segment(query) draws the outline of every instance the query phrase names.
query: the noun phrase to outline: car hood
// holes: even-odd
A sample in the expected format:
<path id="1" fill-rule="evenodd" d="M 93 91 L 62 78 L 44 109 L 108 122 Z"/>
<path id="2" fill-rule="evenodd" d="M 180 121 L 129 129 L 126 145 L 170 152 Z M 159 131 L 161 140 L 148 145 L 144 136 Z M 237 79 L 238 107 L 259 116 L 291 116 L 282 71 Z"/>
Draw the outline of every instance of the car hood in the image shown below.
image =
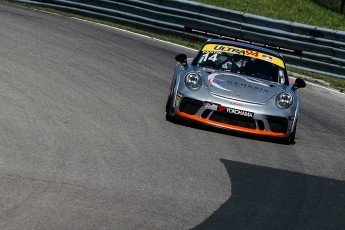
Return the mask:
<path id="1" fill-rule="evenodd" d="M 204 80 L 207 84 L 211 92 L 216 95 L 228 98 L 249 102 L 254 103 L 265 103 L 282 90 L 282 86 L 280 84 L 268 81 L 255 78 L 232 73 L 220 72 L 208 72 L 204 70 L 198 70 L 199 74 L 201 74 Z"/>

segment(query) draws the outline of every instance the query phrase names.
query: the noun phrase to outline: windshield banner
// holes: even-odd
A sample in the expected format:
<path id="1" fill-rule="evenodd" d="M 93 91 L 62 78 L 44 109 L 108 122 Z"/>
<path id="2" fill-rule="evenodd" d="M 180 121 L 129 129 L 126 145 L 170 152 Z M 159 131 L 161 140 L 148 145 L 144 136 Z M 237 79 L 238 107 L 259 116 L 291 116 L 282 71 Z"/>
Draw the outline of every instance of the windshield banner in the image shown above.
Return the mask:
<path id="1" fill-rule="evenodd" d="M 281 59 L 258 51 L 250 50 L 233 46 L 229 46 L 217 44 L 208 44 L 203 47 L 202 51 L 209 52 L 223 52 L 242 55 L 252 58 L 256 58 L 264 61 L 272 63 L 283 68 L 285 68 L 284 63 Z"/>

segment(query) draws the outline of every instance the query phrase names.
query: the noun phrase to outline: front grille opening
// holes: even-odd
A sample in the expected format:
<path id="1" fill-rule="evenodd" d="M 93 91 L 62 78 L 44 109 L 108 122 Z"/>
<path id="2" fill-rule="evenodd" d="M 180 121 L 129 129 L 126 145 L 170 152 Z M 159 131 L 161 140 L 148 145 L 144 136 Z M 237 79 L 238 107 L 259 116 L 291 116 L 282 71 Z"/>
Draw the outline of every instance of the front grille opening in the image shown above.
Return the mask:
<path id="1" fill-rule="evenodd" d="M 211 110 L 207 109 L 202 113 L 201 117 L 203 118 L 207 118 L 208 116 L 211 112 Z"/>
<path id="2" fill-rule="evenodd" d="M 278 117 L 269 117 L 267 118 L 270 128 L 270 130 L 273 132 L 281 133 L 285 133 L 287 132 L 288 124 L 288 120 L 286 118 Z"/>
<path id="3" fill-rule="evenodd" d="M 200 101 L 189 98 L 183 98 L 179 108 L 180 111 L 191 115 L 195 115 L 202 106 L 204 104 Z"/>
<path id="4" fill-rule="evenodd" d="M 256 129 L 256 127 L 255 120 L 251 118 L 241 116 L 219 112 L 213 112 L 209 119 L 213 121 L 219 122 L 236 126 L 247 128 Z"/>
<path id="5" fill-rule="evenodd" d="M 259 130 L 264 130 L 265 129 L 264 122 L 261 120 L 257 120 Z"/>

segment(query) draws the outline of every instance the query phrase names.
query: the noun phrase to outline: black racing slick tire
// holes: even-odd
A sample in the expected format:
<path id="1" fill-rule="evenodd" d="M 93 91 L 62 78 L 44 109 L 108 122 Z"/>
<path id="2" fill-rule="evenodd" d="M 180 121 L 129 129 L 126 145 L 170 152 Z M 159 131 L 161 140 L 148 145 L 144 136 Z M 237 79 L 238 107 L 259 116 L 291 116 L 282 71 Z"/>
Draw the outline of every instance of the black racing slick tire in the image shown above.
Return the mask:
<path id="1" fill-rule="evenodd" d="M 288 138 L 288 144 L 295 144 L 295 139 L 297 128 L 297 120 L 295 126 L 295 127 L 293 132 L 292 132 Z"/>
<path id="2" fill-rule="evenodd" d="M 296 130 L 296 128 L 290 135 L 288 139 L 288 143 L 291 144 L 295 144 L 295 140 Z"/>
<path id="3" fill-rule="evenodd" d="M 169 96 L 166 103 L 166 108 L 165 109 L 166 113 L 170 113 L 169 112 L 171 106 L 171 104 L 172 98 L 171 100 L 171 95 L 169 95 Z"/>
<path id="4" fill-rule="evenodd" d="M 166 119 L 167 121 L 174 122 L 175 120 L 172 114 L 173 113 L 173 109 L 172 105 L 173 101 L 172 99 L 172 95 L 169 95 L 166 105 Z"/>

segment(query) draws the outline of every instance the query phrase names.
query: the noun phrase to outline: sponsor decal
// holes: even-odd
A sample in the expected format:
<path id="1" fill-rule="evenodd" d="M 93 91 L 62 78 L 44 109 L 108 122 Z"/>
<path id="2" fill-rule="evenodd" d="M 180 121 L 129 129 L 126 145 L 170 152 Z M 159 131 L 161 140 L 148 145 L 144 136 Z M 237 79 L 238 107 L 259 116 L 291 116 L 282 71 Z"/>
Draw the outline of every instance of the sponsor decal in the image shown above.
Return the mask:
<path id="1" fill-rule="evenodd" d="M 232 90 L 227 89 L 222 86 L 223 85 L 227 84 L 226 83 L 223 79 L 215 78 L 213 77 L 217 75 L 218 74 L 210 74 L 208 77 L 208 82 L 213 86 L 220 89 L 227 91 L 232 92 Z"/>
<path id="2" fill-rule="evenodd" d="M 248 89 L 257 91 L 258 92 L 267 94 L 270 92 L 268 91 L 270 90 L 266 89 L 256 86 L 254 86 L 250 84 L 244 83 L 240 83 L 235 81 L 229 80 L 228 82 L 227 80 L 227 85 L 239 87 Z"/>
<path id="3" fill-rule="evenodd" d="M 179 106 L 182 98 L 184 96 L 182 94 L 178 93 L 177 92 L 176 99 L 176 106 Z"/>
<path id="4" fill-rule="evenodd" d="M 280 83 L 283 84 L 285 83 L 285 79 L 284 74 L 282 70 L 279 70 L 279 75 Z"/>
<path id="5" fill-rule="evenodd" d="M 239 106 L 243 107 L 245 105 L 233 102 L 229 103 L 232 105 Z"/>
<path id="6" fill-rule="evenodd" d="M 268 55 L 262 54 L 262 58 L 267 61 L 272 62 L 273 60 L 273 58 L 272 57 Z"/>
<path id="7" fill-rule="evenodd" d="M 220 85 L 226 84 L 225 83 L 225 81 L 223 79 L 211 78 L 207 80 L 211 83 L 214 83 Z"/>
<path id="8" fill-rule="evenodd" d="M 232 92 L 234 91 L 223 87 L 227 86 L 226 85 L 231 87 L 236 86 L 234 87 L 246 88 L 244 89 L 254 90 L 260 93 L 268 94 L 269 92 L 269 90 L 263 87 L 269 87 L 264 84 L 259 84 L 260 85 L 264 86 L 262 87 L 258 86 L 258 84 L 257 82 L 255 86 L 249 83 L 252 81 L 245 80 L 248 82 L 240 83 L 234 80 L 230 80 L 226 81 L 222 79 L 218 78 L 215 77 L 219 76 L 219 74 L 215 73 L 208 75 L 208 81 L 211 85 L 215 87 L 226 91 Z M 230 74 L 220 74 L 222 75 L 227 76 L 233 76 Z"/>
<path id="9" fill-rule="evenodd" d="M 230 46 L 217 45 L 214 47 L 214 51 L 229 52 L 229 53 L 238 54 L 244 55 L 245 50 L 234 47 Z"/>
<path id="10" fill-rule="evenodd" d="M 246 111 L 233 108 L 226 107 L 219 105 L 217 110 L 220 112 L 229 113 L 227 114 L 232 114 L 236 115 L 241 116 L 252 118 L 254 117 L 254 113 L 252 112 L 250 112 Z"/>
<path id="11" fill-rule="evenodd" d="M 243 48 L 235 47 L 236 46 L 231 46 L 216 44 L 208 44 L 203 47 L 202 51 L 205 52 L 223 52 L 242 55 L 252 58 L 256 58 L 265 61 L 270 62 L 274 64 L 283 68 L 285 68 L 284 62 L 280 58 L 256 51 Z"/>
<path id="12" fill-rule="evenodd" d="M 259 52 L 251 50 L 245 50 L 246 55 L 249 56 L 258 57 L 259 53 Z"/>

